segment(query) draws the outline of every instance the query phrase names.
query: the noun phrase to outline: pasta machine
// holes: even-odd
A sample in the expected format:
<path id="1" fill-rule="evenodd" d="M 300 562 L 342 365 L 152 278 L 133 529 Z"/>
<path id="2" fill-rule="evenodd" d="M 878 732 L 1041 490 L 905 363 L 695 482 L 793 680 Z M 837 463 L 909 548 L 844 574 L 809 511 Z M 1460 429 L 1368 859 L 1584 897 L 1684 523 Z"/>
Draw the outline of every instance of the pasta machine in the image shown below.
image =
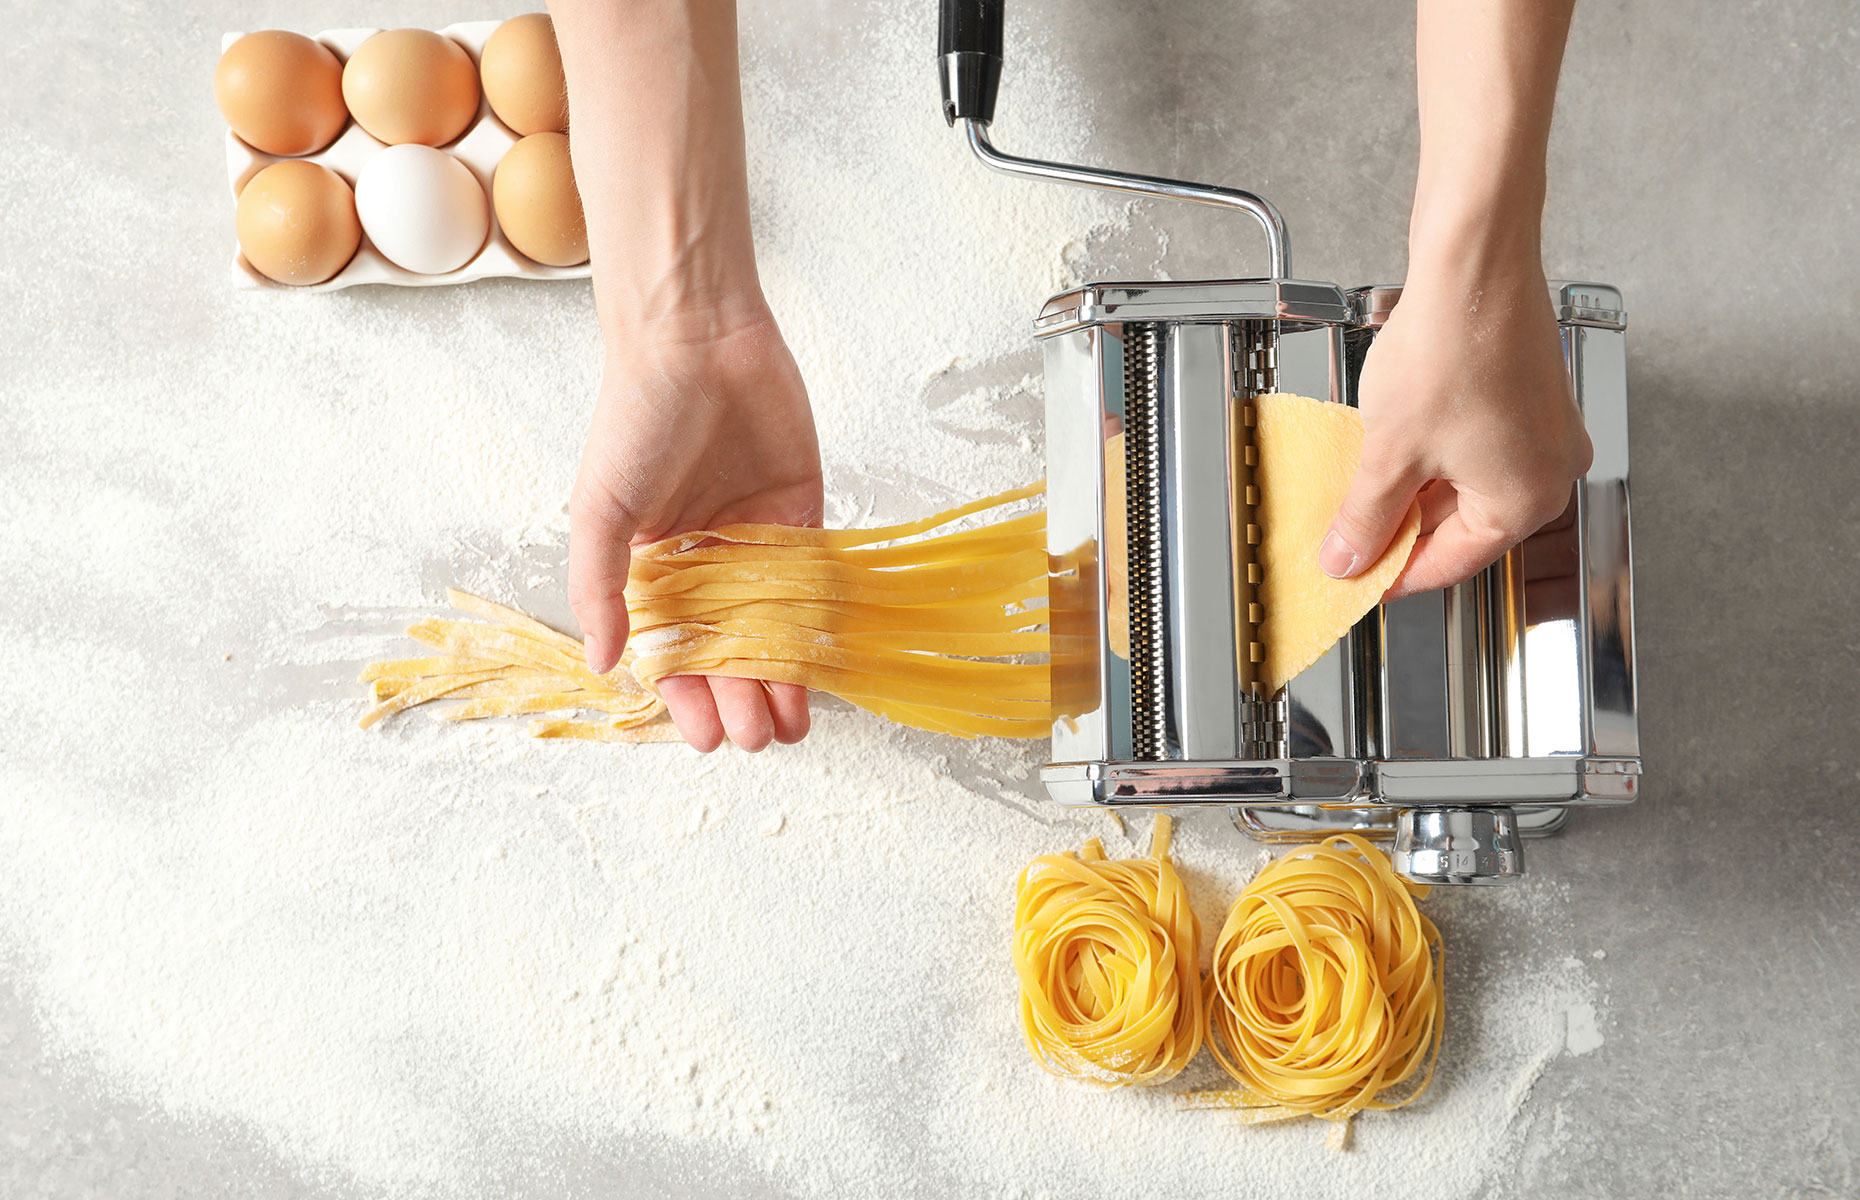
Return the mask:
<path id="1" fill-rule="evenodd" d="M 1365 353 L 1401 295 L 1398 286 L 1342 287 L 1292 278 L 1286 224 L 1271 203 L 1246 191 L 1018 157 L 998 150 L 988 137 L 1002 68 L 1001 0 L 942 0 L 938 58 L 945 115 L 987 167 L 1027 178 L 1219 206 L 1248 214 L 1266 231 L 1270 276 L 1206 281 L 1092 282 L 1050 298 L 1034 323 L 1044 353 L 1054 721 L 1044 787 L 1063 806 L 1225 806 L 1241 830 L 1264 841 L 1306 839 L 1349 830 L 1391 840 L 1397 870 L 1423 883 L 1502 883 L 1522 874 L 1522 839 L 1556 832 L 1574 808 L 1633 802 L 1640 780 L 1632 603 L 1624 319 L 1619 292 L 1602 284 L 1556 282 L 1550 287 L 1573 387 L 1594 446 L 1594 462 L 1563 515 L 1467 583 L 1377 607 L 1275 698 L 1254 686 L 1258 567 L 1248 536 L 1248 430 L 1239 416 L 1246 398 L 1280 390 L 1353 405 Z M 1121 444 L 1124 502 L 1111 513 L 1113 455 Z M 1127 563 L 1127 589 L 1104 565 Z"/>

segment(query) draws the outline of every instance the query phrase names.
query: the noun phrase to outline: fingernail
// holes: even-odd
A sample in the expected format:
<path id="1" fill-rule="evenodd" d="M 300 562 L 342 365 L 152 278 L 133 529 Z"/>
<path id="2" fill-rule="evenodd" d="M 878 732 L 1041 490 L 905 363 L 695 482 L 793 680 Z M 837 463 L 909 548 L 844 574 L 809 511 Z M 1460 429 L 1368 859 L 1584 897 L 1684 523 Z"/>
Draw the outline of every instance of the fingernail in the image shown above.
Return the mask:
<path id="1" fill-rule="evenodd" d="M 586 635 L 584 639 L 584 655 L 591 670 L 598 674 L 605 673 L 597 664 L 599 660 L 599 645 L 594 635 Z"/>
<path id="2" fill-rule="evenodd" d="M 1360 557 L 1337 531 L 1333 530 L 1328 533 L 1321 546 L 1318 555 L 1318 562 L 1322 570 L 1331 577 L 1341 579 L 1349 578 L 1358 573 Z"/>

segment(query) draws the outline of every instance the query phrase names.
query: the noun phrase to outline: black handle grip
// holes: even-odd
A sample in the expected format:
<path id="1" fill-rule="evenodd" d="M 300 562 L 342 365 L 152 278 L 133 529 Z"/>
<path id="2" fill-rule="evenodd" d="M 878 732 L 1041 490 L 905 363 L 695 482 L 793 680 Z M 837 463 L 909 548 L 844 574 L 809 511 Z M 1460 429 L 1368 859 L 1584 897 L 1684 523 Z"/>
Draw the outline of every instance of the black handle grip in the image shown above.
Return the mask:
<path id="1" fill-rule="evenodd" d="M 957 119 L 972 119 L 989 124 L 994 114 L 1002 68 L 1004 0 L 941 0 L 938 43 L 939 71 L 945 119 L 952 125 Z"/>
<path id="2" fill-rule="evenodd" d="M 938 56 L 961 52 L 981 53 L 1000 59 L 1003 53 L 1003 0 L 942 0 L 940 14 Z"/>

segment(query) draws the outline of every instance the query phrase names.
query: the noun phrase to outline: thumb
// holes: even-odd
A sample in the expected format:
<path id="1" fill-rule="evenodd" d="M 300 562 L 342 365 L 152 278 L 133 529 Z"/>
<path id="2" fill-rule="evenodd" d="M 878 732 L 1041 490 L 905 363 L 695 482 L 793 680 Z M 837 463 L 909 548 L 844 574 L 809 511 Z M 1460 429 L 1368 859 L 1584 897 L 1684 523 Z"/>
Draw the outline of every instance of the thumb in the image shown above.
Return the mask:
<path id="1" fill-rule="evenodd" d="M 578 482 L 570 503 L 570 526 L 568 599 L 584 634 L 584 646 L 590 669 L 602 675 L 619 663 L 628 635 L 629 625 L 624 593 L 630 562 L 630 542 L 637 526 L 635 518 L 603 489 L 589 484 L 585 478 Z"/>
<path id="2" fill-rule="evenodd" d="M 1362 461 L 1318 553 L 1318 565 L 1328 575 L 1341 580 L 1359 575 L 1379 559 L 1402 524 L 1423 481 L 1421 468 L 1413 459 L 1370 438 L 1365 440 Z"/>

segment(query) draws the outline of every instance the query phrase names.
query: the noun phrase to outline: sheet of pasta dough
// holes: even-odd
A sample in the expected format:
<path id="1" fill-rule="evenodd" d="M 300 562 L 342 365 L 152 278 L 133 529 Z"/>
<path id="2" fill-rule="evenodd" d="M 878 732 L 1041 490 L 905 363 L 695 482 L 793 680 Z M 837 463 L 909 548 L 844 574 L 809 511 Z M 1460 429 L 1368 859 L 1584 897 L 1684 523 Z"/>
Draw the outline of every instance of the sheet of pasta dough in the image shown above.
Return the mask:
<path id="1" fill-rule="evenodd" d="M 1356 473 L 1362 454 L 1364 429 L 1360 413 L 1347 406 L 1283 392 L 1256 397 L 1258 464 L 1255 477 L 1261 494 L 1256 517 L 1261 529 L 1264 683 L 1269 695 L 1275 694 L 1294 676 L 1312 664 L 1377 603 L 1405 565 L 1418 537 L 1421 513 L 1415 502 L 1390 546 L 1370 569 L 1351 580 L 1332 579 L 1318 567 L 1317 552 Z"/>

